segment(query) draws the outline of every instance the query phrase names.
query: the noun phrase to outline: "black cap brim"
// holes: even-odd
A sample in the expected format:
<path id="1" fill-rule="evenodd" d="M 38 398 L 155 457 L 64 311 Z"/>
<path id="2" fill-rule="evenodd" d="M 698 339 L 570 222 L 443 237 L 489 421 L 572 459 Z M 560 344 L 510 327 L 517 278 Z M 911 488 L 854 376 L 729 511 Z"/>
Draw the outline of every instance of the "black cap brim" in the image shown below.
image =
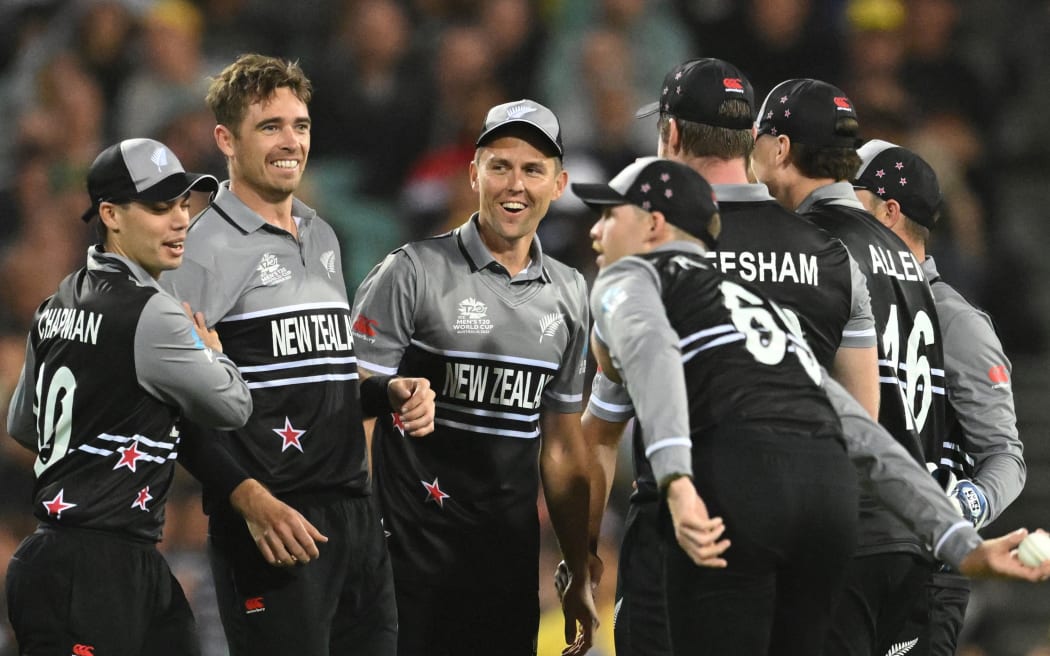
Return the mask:
<path id="1" fill-rule="evenodd" d="M 213 193 L 218 192 L 219 182 L 214 176 L 207 174 L 200 174 L 185 172 L 180 172 L 171 175 L 148 189 L 135 194 L 131 198 L 111 199 L 101 199 L 84 212 L 81 217 L 82 221 L 89 222 L 98 214 L 99 203 L 106 201 L 135 201 L 149 203 L 167 202 L 181 197 L 192 190 Z"/>
<path id="2" fill-rule="evenodd" d="M 656 101 L 645 105 L 637 110 L 634 117 L 638 119 L 644 118 L 657 113 L 660 111 L 660 102 Z"/>
<path id="3" fill-rule="evenodd" d="M 607 184 L 599 183 L 571 183 L 571 190 L 580 200 L 590 207 L 597 209 L 603 207 L 633 204 L 627 198 Z"/>

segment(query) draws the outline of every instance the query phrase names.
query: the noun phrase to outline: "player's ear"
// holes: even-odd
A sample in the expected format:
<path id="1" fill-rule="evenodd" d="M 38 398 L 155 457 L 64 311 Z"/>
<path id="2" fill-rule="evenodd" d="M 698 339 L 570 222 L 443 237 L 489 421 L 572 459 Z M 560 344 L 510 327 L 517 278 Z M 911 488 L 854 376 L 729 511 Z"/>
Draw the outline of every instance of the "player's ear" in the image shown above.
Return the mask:
<path id="1" fill-rule="evenodd" d="M 891 229 L 904 218 L 904 216 L 899 202 L 894 199 L 887 199 L 885 202 L 885 216 L 882 222 Z"/>

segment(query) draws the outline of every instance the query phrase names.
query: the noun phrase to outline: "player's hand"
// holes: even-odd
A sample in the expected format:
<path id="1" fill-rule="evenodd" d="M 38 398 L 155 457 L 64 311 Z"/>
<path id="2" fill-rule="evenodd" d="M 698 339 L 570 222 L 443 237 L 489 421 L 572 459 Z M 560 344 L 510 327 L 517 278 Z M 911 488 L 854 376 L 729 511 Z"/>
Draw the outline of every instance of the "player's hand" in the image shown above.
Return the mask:
<path id="1" fill-rule="evenodd" d="M 1050 560 L 1045 561 L 1037 568 L 1028 567 L 1019 560 L 1016 549 L 1028 534 L 1028 530 L 1021 528 L 1001 537 L 985 540 L 965 557 L 960 566 L 961 573 L 972 578 L 1005 578 L 1025 580 L 1033 582 L 1046 581 L 1050 576 Z"/>
<path id="2" fill-rule="evenodd" d="M 588 563 L 590 578 L 590 583 L 592 591 L 592 595 L 596 592 L 601 580 L 604 570 L 604 563 L 597 554 L 590 553 Z M 554 584 L 559 599 L 563 598 L 570 579 L 570 575 L 568 567 L 564 560 L 561 560 L 556 568 L 554 575 Z"/>
<path id="3" fill-rule="evenodd" d="M 183 302 L 182 306 L 187 315 L 191 320 L 196 333 L 205 346 L 218 353 L 222 353 L 222 345 L 217 333 L 214 329 L 208 329 L 203 312 L 194 312 L 188 303 Z"/>
<path id="4" fill-rule="evenodd" d="M 710 518 L 705 504 L 696 491 L 691 479 L 687 477 L 681 477 L 672 481 L 668 487 L 667 499 L 673 522 L 677 542 L 695 564 L 702 567 L 724 568 L 727 564 L 726 560 L 720 557 L 730 545 L 729 539 L 719 540 L 725 529 L 723 521 L 720 517 Z"/>
<path id="5" fill-rule="evenodd" d="M 327 542 L 328 538 L 322 534 L 298 511 L 277 499 L 256 480 L 248 479 L 240 484 L 230 495 L 231 505 L 244 517 L 251 535 L 264 559 L 271 565 L 289 567 L 307 563 L 320 556 L 316 542 Z"/>
<path id="6" fill-rule="evenodd" d="M 980 529 L 986 521 L 988 516 L 988 502 L 984 493 L 978 485 L 971 481 L 963 479 L 956 482 L 953 487 L 949 489 L 948 496 L 956 502 L 963 518 L 970 522 L 975 528 Z"/>
<path id="7" fill-rule="evenodd" d="M 593 598 L 593 590 L 588 573 L 573 574 L 569 572 L 568 581 L 561 599 L 565 625 L 565 641 L 568 646 L 562 652 L 562 656 L 581 656 L 587 653 L 593 644 L 594 636 L 600 624 Z"/>
<path id="8" fill-rule="evenodd" d="M 435 405 L 436 394 L 431 388 L 429 380 L 425 378 L 407 378 L 395 377 L 389 382 L 387 390 L 391 405 L 400 416 L 401 421 L 406 433 L 414 437 L 422 437 L 434 431 Z"/>

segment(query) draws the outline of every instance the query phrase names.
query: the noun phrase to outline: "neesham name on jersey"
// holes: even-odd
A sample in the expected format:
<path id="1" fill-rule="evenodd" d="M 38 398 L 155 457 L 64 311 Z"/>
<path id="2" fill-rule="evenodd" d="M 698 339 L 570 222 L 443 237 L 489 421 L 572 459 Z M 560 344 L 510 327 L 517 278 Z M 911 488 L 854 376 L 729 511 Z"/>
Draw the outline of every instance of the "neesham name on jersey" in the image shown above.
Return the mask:
<path id="1" fill-rule="evenodd" d="M 915 257 L 910 251 L 902 250 L 894 252 L 872 244 L 869 248 L 873 274 L 884 274 L 901 280 L 918 282 L 925 280 L 921 266 Z"/>
<path id="2" fill-rule="evenodd" d="M 543 392 L 552 375 L 538 373 L 534 376 L 532 371 L 521 371 L 516 369 L 459 363 L 446 363 L 446 374 L 441 395 L 449 398 L 476 403 L 483 403 L 529 410 L 539 408 Z"/>
<path id="3" fill-rule="evenodd" d="M 75 308 L 53 308 L 45 311 L 38 319 L 38 331 L 41 339 L 58 338 L 96 345 L 103 316 L 101 313 L 96 313 Z"/>
<path id="4" fill-rule="evenodd" d="M 333 314 L 312 314 L 271 320 L 273 356 L 278 357 L 325 351 L 350 351 L 353 345 L 350 316 Z"/>
<path id="5" fill-rule="evenodd" d="M 814 255 L 797 253 L 709 251 L 705 254 L 721 272 L 735 275 L 749 282 L 787 282 L 817 286 L 819 282 L 819 271 L 817 259 Z"/>

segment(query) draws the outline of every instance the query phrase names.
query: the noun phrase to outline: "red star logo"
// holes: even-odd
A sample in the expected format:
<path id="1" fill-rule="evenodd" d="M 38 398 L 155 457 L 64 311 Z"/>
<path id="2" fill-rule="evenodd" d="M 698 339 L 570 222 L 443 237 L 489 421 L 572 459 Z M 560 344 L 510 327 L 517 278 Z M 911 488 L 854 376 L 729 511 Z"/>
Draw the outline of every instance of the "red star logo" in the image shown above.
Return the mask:
<path id="1" fill-rule="evenodd" d="M 876 171 L 875 175 L 877 178 L 881 178 L 885 176 L 885 172 L 884 168 Z"/>
<path id="2" fill-rule="evenodd" d="M 136 472 L 137 464 L 137 460 L 146 456 L 146 454 L 142 453 L 137 450 L 137 440 L 133 440 L 130 446 L 118 448 L 118 450 L 121 454 L 121 458 L 113 468 L 115 470 L 125 465 L 131 472 Z"/>
<path id="3" fill-rule="evenodd" d="M 906 178 L 901 178 L 900 181 L 900 185 L 904 186 L 908 183 L 907 182 Z"/>
<path id="4" fill-rule="evenodd" d="M 898 171 L 902 169 L 904 165 L 903 164 L 902 162 L 896 162 L 895 167 Z"/>
<path id="5" fill-rule="evenodd" d="M 149 486 L 145 486 L 138 494 L 135 500 L 130 507 L 137 508 L 149 512 L 149 510 L 146 505 L 149 501 L 153 500 L 153 498 L 149 493 Z"/>
<path id="6" fill-rule="evenodd" d="M 785 118 L 790 118 L 791 114 L 791 111 L 789 110 L 785 110 L 784 114 Z"/>
<path id="7" fill-rule="evenodd" d="M 271 430 L 283 438 L 282 447 L 282 453 L 290 447 L 294 447 L 303 453 L 303 449 L 299 438 L 307 431 L 295 429 L 290 422 L 289 418 L 286 415 L 284 428 Z"/>
<path id="8" fill-rule="evenodd" d="M 787 102 L 788 98 L 789 97 L 785 95 L 780 98 L 779 101 L 781 104 L 785 104 Z"/>
<path id="9" fill-rule="evenodd" d="M 64 487 L 58 493 L 52 500 L 43 503 L 49 515 L 54 515 L 55 517 L 60 519 L 62 511 L 78 506 L 78 504 L 68 503 L 63 500 L 64 492 Z"/>
<path id="10" fill-rule="evenodd" d="M 401 417 L 398 413 L 392 413 L 392 423 L 395 428 L 400 432 L 403 437 L 406 433 L 404 424 Z"/>
<path id="11" fill-rule="evenodd" d="M 876 193 L 881 196 L 882 194 L 883 196 L 886 192 L 884 187 L 879 187 Z"/>
<path id="12" fill-rule="evenodd" d="M 440 488 L 438 479 L 436 476 L 432 484 L 425 481 L 420 481 L 428 493 L 424 501 L 435 501 L 442 509 L 444 500 L 451 497 Z"/>

